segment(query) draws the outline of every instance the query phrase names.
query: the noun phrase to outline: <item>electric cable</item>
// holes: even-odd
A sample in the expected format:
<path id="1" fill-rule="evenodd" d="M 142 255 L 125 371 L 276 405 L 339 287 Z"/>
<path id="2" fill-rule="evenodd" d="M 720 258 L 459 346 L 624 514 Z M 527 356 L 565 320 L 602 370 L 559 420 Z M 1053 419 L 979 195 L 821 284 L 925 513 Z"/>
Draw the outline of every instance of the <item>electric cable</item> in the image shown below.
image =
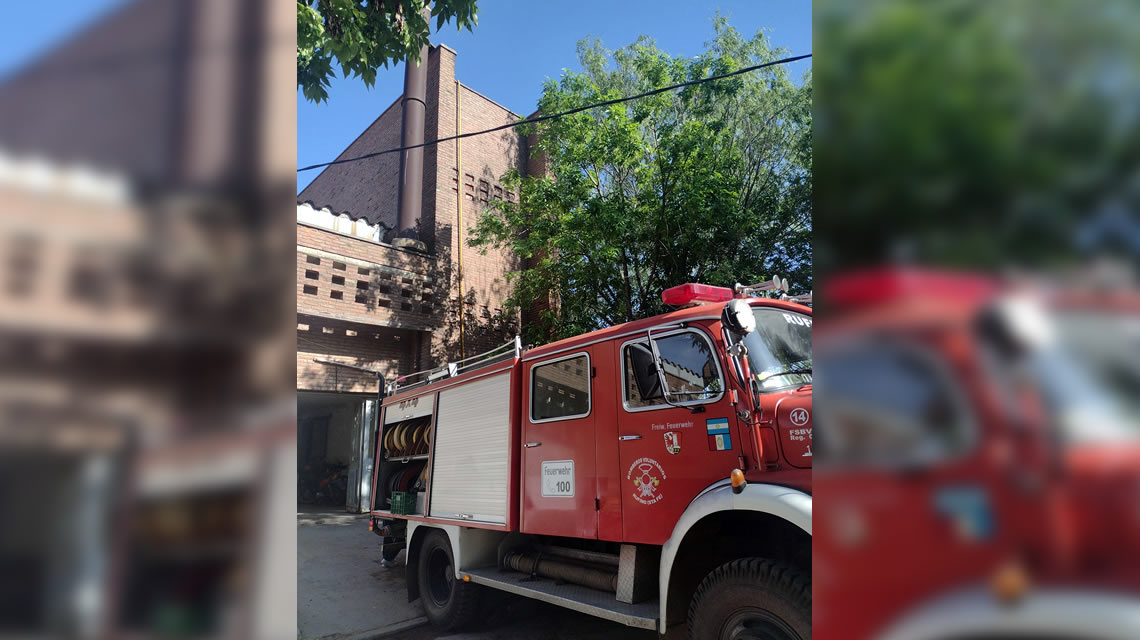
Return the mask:
<path id="1" fill-rule="evenodd" d="M 297 169 L 298 173 L 305 171 L 369 159 L 382 155 L 419 148 L 441 143 L 495 132 L 527 124 L 536 123 L 563 117 L 596 108 L 618 104 L 666 92 L 685 87 L 728 78 L 772 66 L 794 62 L 812 57 L 811 53 L 779 59 L 751 66 L 720 75 L 697 79 L 656 89 L 635 95 L 612 99 L 579 107 L 562 112 L 534 117 L 479 131 L 463 133 L 417 144 L 398 147 L 351 157 L 313 164 Z"/>

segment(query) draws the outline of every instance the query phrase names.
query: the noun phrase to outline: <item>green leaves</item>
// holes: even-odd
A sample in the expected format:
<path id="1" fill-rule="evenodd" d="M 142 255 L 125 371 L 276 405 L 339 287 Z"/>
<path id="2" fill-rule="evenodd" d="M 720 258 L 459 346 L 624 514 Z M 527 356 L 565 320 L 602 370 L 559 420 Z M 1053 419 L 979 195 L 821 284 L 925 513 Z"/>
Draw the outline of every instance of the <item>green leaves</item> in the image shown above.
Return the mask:
<path id="1" fill-rule="evenodd" d="M 1134 26 L 1140 15 L 1138 3 L 1096 0 L 1077 3 L 953 2 L 919 3 L 875 0 L 851 12 L 850 3 L 826 0 L 815 5 L 816 38 L 841 55 L 821 57 L 816 68 L 828 93 L 817 110 L 823 134 L 815 151 L 823 186 L 815 198 L 826 223 L 815 240 L 836 268 L 900 257 L 949 264 L 994 267 L 1012 263 L 1050 265 L 1071 255 L 1076 225 L 1118 202 L 1135 211 L 1140 201 L 1136 172 L 1140 122 L 1135 116 L 1140 90 L 1134 62 L 1140 57 Z"/>
<path id="2" fill-rule="evenodd" d="M 378 68 L 406 60 L 418 60 L 420 49 L 429 42 L 430 24 L 421 13 L 427 0 L 298 0 L 297 47 L 298 85 L 306 99 L 315 102 L 327 101 L 335 61 L 344 77 L 359 76 L 367 86 L 373 86 Z M 471 29 L 477 22 L 477 0 L 434 0 L 430 15 L 435 16 L 437 29 L 453 19 L 458 29 Z"/>
<path id="3" fill-rule="evenodd" d="M 536 324 L 524 327 L 527 341 L 537 343 L 664 312 L 661 290 L 690 280 L 728 286 L 738 282 L 758 282 L 779 271 L 805 292 L 811 287 L 811 209 L 810 78 L 800 87 L 789 81 L 785 70 L 777 66 L 743 76 L 591 110 L 538 124 L 536 152 L 546 156 L 550 176 L 507 176 L 506 187 L 521 194 L 517 202 L 497 202 L 479 218 L 469 244 L 476 247 L 503 246 L 532 260 L 513 276 L 512 306 L 526 310 L 553 293 L 558 301 L 558 314 L 544 314 Z M 583 73 L 568 73 L 545 84 L 538 110 L 551 113 L 735 69 L 785 54 L 770 48 L 762 33 L 747 40 L 718 17 L 715 38 L 698 58 L 672 58 L 644 36 L 625 48 L 609 52 L 597 40 L 579 42 L 578 53 Z"/>

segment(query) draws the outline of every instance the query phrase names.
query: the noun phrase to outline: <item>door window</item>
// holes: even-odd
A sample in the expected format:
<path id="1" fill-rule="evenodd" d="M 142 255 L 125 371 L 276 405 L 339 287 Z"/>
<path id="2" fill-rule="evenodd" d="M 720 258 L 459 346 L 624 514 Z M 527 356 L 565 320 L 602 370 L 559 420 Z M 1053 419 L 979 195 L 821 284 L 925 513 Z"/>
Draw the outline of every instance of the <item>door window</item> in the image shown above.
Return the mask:
<path id="1" fill-rule="evenodd" d="M 589 356 L 582 353 L 535 365 L 532 369 L 531 412 L 531 422 L 549 421 L 584 417 L 590 413 L 591 402 L 589 385 L 590 373 Z"/>
<path id="2" fill-rule="evenodd" d="M 715 401 L 722 395 L 724 386 L 720 368 L 711 342 L 702 332 L 691 329 L 654 338 L 661 359 L 671 402 L 675 404 L 699 404 Z M 665 405 L 664 398 L 645 399 L 641 396 L 633 375 L 633 349 L 648 349 L 647 340 L 643 339 L 624 344 L 622 351 L 623 367 L 624 405 L 627 410 L 636 410 Z"/>
<path id="3" fill-rule="evenodd" d="M 856 348 L 817 350 L 818 374 L 815 378 L 815 422 L 819 454 L 827 464 L 890 466 L 936 463 L 963 454 L 972 446 L 975 434 L 971 413 L 945 365 L 936 355 L 919 348 L 886 341 L 875 341 Z"/>

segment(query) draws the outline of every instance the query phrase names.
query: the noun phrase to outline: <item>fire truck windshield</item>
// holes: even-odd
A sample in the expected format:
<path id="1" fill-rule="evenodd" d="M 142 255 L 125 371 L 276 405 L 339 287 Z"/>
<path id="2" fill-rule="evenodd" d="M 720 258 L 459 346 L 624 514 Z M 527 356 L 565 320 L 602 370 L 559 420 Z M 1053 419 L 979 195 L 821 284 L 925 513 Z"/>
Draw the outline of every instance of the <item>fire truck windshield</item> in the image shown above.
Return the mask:
<path id="1" fill-rule="evenodd" d="M 749 364 L 756 388 L 762 393 L 812 383 L 812 318 L 803 314 L 771 308 L 753 308 L 757 328 L 742 340 L 748 351 Z"/>
<path id="2" fill-rule="evenodd" d="M 1054 346 L 1038 354 L 1035 360 L 1037 375 L 1059 420 L 1065 439 L 1072 442 L 1082 442 L 1140 438 L 1140 319 L 1130 315 L 1079 311 L 1068 311 L 1056 314 L 1055 320 L 1060 338 Z"/>

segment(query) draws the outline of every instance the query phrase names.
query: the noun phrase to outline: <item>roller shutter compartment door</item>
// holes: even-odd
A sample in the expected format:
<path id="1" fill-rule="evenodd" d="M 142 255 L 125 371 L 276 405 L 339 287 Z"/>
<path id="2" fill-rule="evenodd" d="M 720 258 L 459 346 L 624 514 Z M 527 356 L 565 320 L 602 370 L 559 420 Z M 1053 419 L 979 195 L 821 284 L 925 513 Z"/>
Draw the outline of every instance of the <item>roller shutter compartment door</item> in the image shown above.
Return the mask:
<path id="1" fill-rule="evenodd" d="M 440 391 L 432 470 L 430 516 L 500 524 L 506 524 L 509 462 L 510 406 L 510 372 L 504 373 Z"/>

